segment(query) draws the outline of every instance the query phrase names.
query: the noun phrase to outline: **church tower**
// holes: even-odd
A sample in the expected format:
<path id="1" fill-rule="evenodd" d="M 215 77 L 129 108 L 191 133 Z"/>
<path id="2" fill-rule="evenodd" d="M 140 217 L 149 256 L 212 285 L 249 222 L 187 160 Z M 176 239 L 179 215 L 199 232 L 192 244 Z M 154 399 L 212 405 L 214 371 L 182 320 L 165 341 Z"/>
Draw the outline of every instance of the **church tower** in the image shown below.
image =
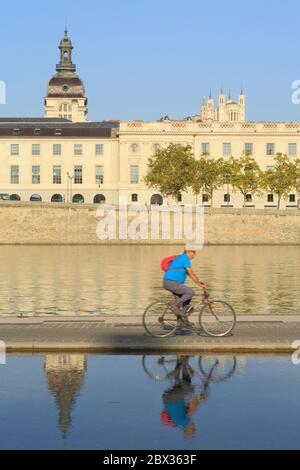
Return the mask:
<path id="1" fill-rule="evenodd" d="M 215 118 L 215 114 L 214 99 L 212 98 L 211 89 L 210 91 L 209 98 L 207 102 L 207 115 L 208 119 L 212 120 L 212 122 Z"/>
<path id="2" fill-rule="evenodd" d="M 246 101 L 246 97 L 244 93 L 243 89 L 242 89 L 239 96 L 238 100 L 239 108 L 239 112 L 240 120 L 241 122 L 245 122 L 246 117 L 245 115 Z"/>
<path id="3" fill-rule="evenodd" d="M 205 95 L 202 99 L 201 112 L 200 114 L 203 120 L 206 120 L 207 118 L 207 105 L 206 98 Z"/>
<path id="4" fill-rule="evenodd" d="M 226 97 L 222 89 L 221 90 L 219 96 L 218 104 L 217 117 L 217 121 L 221 121 L 222 122 L 226 121 Z"/>
<path id="5" fill-rule="evenodd" d="M 56 74 L 48 81 L 47 94 L 44 103 L 44 107 L 45 117 L 59 117 L 68 119 L 74 122 L 85 122 L 87 119 L 87 107 L 88 101 L 85 95 L 85 88 L 83 82 L 76 73 L 76 66 L 72 61 L 72 54 L 73 46 L 71 40 L 68 36 L 68 32 L 66 29 L 59 46 L 60 52 L 60 61 L 56 68 Z"/>

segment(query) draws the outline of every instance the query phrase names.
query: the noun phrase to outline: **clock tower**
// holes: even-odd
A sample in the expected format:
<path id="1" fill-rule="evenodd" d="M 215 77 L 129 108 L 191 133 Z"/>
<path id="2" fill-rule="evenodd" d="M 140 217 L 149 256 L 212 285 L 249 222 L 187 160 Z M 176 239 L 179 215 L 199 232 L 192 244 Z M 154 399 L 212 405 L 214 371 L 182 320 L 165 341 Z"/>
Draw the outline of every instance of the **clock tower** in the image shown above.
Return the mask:
<path id="1" fill-rule="evenodd" d="M 56 66 L 56 74 L 48 81 L 47 94 L 44 101 L 44 105 L 45 117 L 59 117 L 67 119 L 74 122 L 85 122 L 87 119 L 88 101 L 85 95 L 85 88 L 83 82 L 76 73 L 76 66 L 72 61 L 72 54 L 73 46 L 71 40 L 68 36 L 68 32 L 66 29 L 59 46 L 60 52 L 60 62 Z"/>

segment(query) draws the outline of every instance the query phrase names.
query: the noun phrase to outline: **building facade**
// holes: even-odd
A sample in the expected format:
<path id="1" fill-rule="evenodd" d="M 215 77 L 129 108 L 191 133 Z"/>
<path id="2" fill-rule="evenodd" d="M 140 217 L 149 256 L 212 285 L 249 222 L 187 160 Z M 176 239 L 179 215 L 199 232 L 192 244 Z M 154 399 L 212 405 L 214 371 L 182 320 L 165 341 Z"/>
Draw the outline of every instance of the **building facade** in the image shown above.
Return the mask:
<path id="1" fill-rule="evenodd" d="M 113 122 L 75 123 L 59 118 L 24 118 L 0 119 L 0 150 L 1 160 L 0 183 L 0 193 L 9 194 L 12 200 L 56 202 L 81 202 L 98 203 L 104 200 L 103 192 L 109 201 L 117 203 L 115 199 L 118 182 L 117 159 L 118 161 L 119 144 L 117 136 L 118 124 Z"/>
<path id="2" fill-rule="evenodd" d="M 236 103 L 221 91 L 216 108 L 211 93 L 208 100 L 203 99 L 200 114 L 180 120 L 173 120 L 167 117 L 151 122 L 138 121 L 126 122 L 87 122 L 87 101 L 84 84 L 76 73 L 76 67 L 72 61 L 73 46 L 66 30 L 60 44 L 60 61 L 56 68 L 56 74 L 49 80 L 45 101 L 45 118 L 0 118 L 0 193 L 7 195 L 13 200 L 27 201 L 100 203 L 105 201 L 110 204 L 117 204 L 121 196 L 129 202 L 151 205 L 164 202 L 173 203 L 170 199 L 164 200 L 156 190 L 148 188 L 143 181 L 149 159 L 157 149 L 165 147 L 172 143 L 179 145 L 190 145 L 197 159 L 204 154 L 219 158 L 240 157 L 245 151 L 256 159 L 263 171 L 274 166 L 274 157 L 277 152 L 285 153 L 295 160 L 300 154 L 300 122 L 246 122 L 246 96 L 241 90 Z M 216 192 L 212 203 L 205 194 L 195 196 L 191 193 L 182 194 L 182 204 L 202 203 L 207 206 L 220 207 L 242 207 L 244 201 L 241 195 L 233 192 L 228 182 Z M 258 208 L 275 208 L 277 204 L 274 194 L 264 194 L 260 197 L 248 194 L 246 206 Z M 290 209 L 297 208 L 298 196 L 292 191 L 281 207 Z"/>
<path id="3" fill-rule="evenodd" d="M 130 200 L 133 193 L 137 194 L 139 202 L 149 204 L 152 197 L 155 202 L 159 199 L 141 181 L 147 170 L 147 161 L 156 149 L 165 147 L 172 143 L 179 145 L 190 145 L 196 158 L 204 154 L 228 159 L 232 156 L 239 157 L 245 152 L 255 157 L 260 166 L 264 170 L 272 168 L 274 164 L 274 158 L 277 152 L 287 153 L 292 159 L 296 159 L 300 151 L 300 123 L 277 122 L 195 122 L 188 120 L 177 121 L 166 120 L 153 122 L 134 121 L 129 123 L 121 122 L 119 132 L 120 160 L 120 177 L 119 187 L 121 192 Z M 233 193 L 230 184 L 224 183 L 223 187 L 216 191 L 213 200 L 213 207 L 242 207 L 244 202 L 241 194 Z M 259 197 L 248 194 L 246 206 L 254 208 L 276 208 L 277 202 L 274 194 L 264 194 Z M 191 204 L 202 203 L 206 206 L 211 206 L 211 201 L 208 201 L 205 194 L 196 197 L 191 193 L 182 194 L 182 202 Z M 297 209 L 297 195 L 292 191 L 288 198 L 283 202 L 282 208 Z M 130 177 L 130 169 L 135 166 L 135 171 L 139 176 L 138 183 L 134 183 Z"/>

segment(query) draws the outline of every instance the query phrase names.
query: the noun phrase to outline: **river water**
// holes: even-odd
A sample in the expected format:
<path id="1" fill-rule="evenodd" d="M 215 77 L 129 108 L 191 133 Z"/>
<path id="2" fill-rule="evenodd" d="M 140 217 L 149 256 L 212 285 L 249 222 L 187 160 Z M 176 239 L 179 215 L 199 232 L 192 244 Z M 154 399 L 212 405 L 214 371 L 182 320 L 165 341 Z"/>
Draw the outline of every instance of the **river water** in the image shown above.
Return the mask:
<path id="1" fill-rule="evenodd" d="M 0 449 L 223 449 L 300 449 L 299 429 L 300 413 L 299 395 L 300 387 L 300 366 L 293 365 L 290 356 L 143 356 L 92 355 L 74 354 L 8 355 L 6 365 L 0 365 Z"/>
<path id="2" fill-rule="evenodd" d="M 101 314 L 116 315 L 140 315 L 145 306 L 151 301 L 166 296 L 161 289 L 161 277 L 160 262 L 163 257 L 180 252 L 180 247 L 159 246 L 1 246 L 0 251 L 0 316 L 11 315 L 93 315 Z M 198 253 L 193 263 L 194 270 L 208 285 L 213 297 L 223 298 L 232 303 L 238 314 L 299 314 L 300 247 L 284 246 L 219 246 L 217 247 L 206 247 Z"/>

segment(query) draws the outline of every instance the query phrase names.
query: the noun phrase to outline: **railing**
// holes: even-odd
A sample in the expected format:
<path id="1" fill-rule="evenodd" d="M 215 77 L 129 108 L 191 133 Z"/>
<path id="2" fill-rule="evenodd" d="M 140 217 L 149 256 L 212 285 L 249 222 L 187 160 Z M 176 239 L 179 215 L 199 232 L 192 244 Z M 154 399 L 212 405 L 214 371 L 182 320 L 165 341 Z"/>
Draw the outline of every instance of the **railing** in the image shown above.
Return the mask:
<path id="1" fill-rule="evenodd" d="M 120 122 L 120 134 L 128 132 L 145 133 L 157 132 L 184 133 L 199 133 L 208 131 L 212 133 L 216 132 L 220 132 L 224 133 L 229 132 L 270 133 L 274 132 L 285 133 L 295 132 L 300 133 L 300 122 L 247 122 L 243 123 L 225 122 L 200 122 L 183 120 L 181 121 L 154 121 L 150 122 L 144 121 Z"/>

